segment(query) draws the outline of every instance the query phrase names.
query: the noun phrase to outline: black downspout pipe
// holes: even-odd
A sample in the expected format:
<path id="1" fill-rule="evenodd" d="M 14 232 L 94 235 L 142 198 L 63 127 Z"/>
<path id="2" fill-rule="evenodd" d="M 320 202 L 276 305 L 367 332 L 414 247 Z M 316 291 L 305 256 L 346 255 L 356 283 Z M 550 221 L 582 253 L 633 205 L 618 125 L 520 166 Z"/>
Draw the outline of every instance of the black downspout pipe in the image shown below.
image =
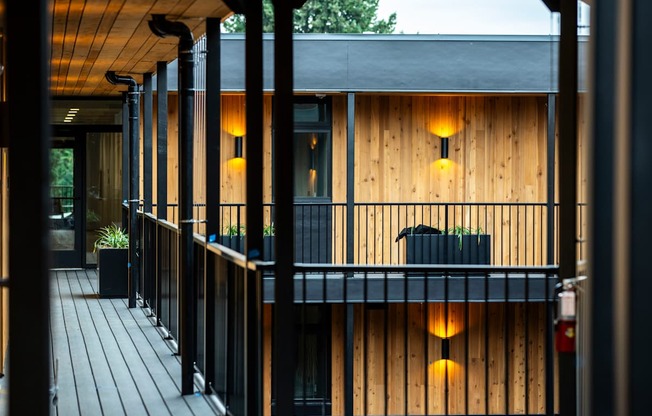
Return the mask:
<path id="1" fill-rule="evenodd" d="M 107 71 L 105 75 L 108 82 L 115 85 L 128 85 L 127 100 L 129 112 L 129 178 L 129 198 L 128 202 L 129 212 L 129 252 L 128 275 L 128 304 L 129 308 L 136 308 L 136 293 L 138 289 L 140 263 L 138 250 L 139 232 L 137 218 L 137 211 L 139 207 L 139 137 L 138 133 L 139 127 L 139 92 L 138 85 L 133 77 L 117 75 L 114 71 Z"/>
<path id="2" fill-rule="evenodd" d="M 193 226 L 196 221 L 193 218 L 193 139 L 194 121 L 193 117 L 194 109 L 194 41 L 192 31 L 183 22 L 175 22 L 167 20 L 164 15 L 153 14 L 149 24 L 151 31 L 159 37 L 175 36 L 179 38 L 178 49 L 178 66 L 179 100 L 180 111 L 179 116 L 179 178 L 180 194 L 179 219 L 181 233 L 180 258 L 180 349 L 182 371 L 181 394 L 186 395 L 194 393 L 194 364 L 196 360 L 196 283 L 193 273 Z"/>

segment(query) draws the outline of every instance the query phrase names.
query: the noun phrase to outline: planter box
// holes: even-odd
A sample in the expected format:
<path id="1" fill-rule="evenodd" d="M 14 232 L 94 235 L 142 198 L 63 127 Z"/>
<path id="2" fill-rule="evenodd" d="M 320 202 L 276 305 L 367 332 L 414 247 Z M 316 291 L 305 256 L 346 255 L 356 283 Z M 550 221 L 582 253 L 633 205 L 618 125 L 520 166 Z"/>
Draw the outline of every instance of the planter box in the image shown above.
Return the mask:
<path id="1" fill-rule="evenodd" d="M 410 235 L 406 236 L 406 241 L 405 245 L 406 253 L 406 263 L 411 264 L 490 264 L 490 235 L 482 234 L 462 235 L 461 244 L 459 236 L 455 235 Z"/>
<path id="2" fill-rule="evenodd" d="M 99 296 L 105 298 L 124 298 L 128 297 L 128 266 L 129 248 L 103 248 L 98 250 L 98 266 Z"/>
<path id="3" fill-rule="evenodd" d="M 223 245 L 232 249 L 240 253 L 244 254 L 245 244 L 245 236 L 230 236 L 222 235 L 219 240 L 219 244 Z M 263 239 L 264 250 L 264 254 L 263 261 L 271 261 L 273 258 L 273 236 L 264 236 Z"/>

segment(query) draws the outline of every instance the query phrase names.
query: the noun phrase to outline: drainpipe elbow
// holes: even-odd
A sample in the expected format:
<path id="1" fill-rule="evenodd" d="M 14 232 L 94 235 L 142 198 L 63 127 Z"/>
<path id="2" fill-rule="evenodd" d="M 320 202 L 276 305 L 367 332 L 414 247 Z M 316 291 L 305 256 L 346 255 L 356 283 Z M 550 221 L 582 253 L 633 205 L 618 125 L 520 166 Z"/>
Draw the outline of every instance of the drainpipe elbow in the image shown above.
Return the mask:
<path id="1" fill-rule="evenodd" d="M 187 25 L 181 22 L 176 22 L 168 20 L 163 14 L 152 14 L 152 19 L 148 23 L 150 29 L 155 35 L 160 37 L 175 36 L 179 38 L 179 52 L 190 52 L 194 44 L 194 40 L 192 32 Z"/>

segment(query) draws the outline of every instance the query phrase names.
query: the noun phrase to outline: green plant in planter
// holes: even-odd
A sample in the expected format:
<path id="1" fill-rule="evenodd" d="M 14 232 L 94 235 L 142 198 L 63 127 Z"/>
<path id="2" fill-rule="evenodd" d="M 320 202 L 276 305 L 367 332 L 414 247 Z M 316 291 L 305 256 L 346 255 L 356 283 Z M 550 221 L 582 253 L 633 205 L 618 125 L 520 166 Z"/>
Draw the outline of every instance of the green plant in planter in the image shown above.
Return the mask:
<path id="1" fill-rule="evenodd" d="M 266 236 L 274 236 L 275 234 L 275 228 L 273 223 L 266 225 L 263 228 L 263 235 Z"/>
<path id="2" fill-rule="evenodd" d="M 125 230 L 115 224 L 110 224 L 109 226 L 101 227 L 98 231 L 98 237 L 94 243 L 94 248 L 93 252 L 95 252 L 99 249 L 106 248 L 129 248 L 129 236 Z"/>
<path id="3" fill-rule="evenodd" d="M 246 236 L 246 229 L 245 225 L 232 224 L 224 227 L 224 234 L 231 237 L 236 236 Z M 275 236 L 275 228 L 273 223 L 271 224 L 264 225 L 263 230 L 263 236 Z"/>
<path id="4" fill-rule="evenodd" d="M 457 235 L 459 242 L 459 249 L 462 250 L 462 235 L 470 235 L 475 234 L 479 235 L 483 232 L 481 227 L 474 228 L 457 225 L 446 230 L 446 234 L 453 235 Z"/>
<path id="5" fill-rule="evenodd" d="M 224 227 L 224 235 L 231 236 L 229 237 L 238 236 L 244 236 L 246 233 L 246 229 L 244 225 L 231 224 L 229 225 Z"/>

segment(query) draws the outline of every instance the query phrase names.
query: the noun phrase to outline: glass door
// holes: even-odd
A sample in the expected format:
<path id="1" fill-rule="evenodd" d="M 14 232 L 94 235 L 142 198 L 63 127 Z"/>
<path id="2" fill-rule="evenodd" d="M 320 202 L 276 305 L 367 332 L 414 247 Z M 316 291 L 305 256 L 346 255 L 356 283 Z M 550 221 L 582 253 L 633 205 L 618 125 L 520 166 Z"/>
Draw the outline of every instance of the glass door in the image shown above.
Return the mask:
<path id="1" fill-rule="evenodd" d="M 81 188 L 79 181 L 81 180 L 78 142 L 73 135 L 69 137 L 54 137 L 50 153 L 50 197 L 51 201 L 49 217 L 50 229 L 50 243 L 53 256 L 53 268 L 77 268 L 82 267 L 82 250 L 81 215 L 82 211 L 81 200 L 79 193 Z"/>

